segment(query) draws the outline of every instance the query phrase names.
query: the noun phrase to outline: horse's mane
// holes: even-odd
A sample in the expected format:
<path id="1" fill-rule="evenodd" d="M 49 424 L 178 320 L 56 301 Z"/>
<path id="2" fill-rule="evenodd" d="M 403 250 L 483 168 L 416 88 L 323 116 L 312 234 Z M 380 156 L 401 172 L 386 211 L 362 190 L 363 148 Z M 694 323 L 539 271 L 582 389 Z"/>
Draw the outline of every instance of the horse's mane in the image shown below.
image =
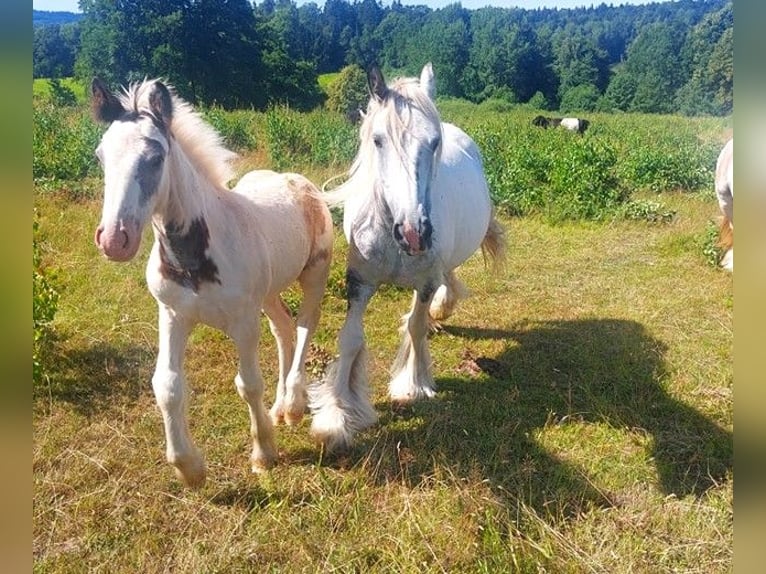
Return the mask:
<path id="1" fill-rule="evenodd" d="M 197 113 L 190 104 L 177 95 L 173 87 L 165 83 L 171 95 L 173 107 L 173 114 L 169 129 L 176 142 L 199 171 L 213 183 L 224 187 L 235 176 L 231 162 L 237 155 L 225 147 L 222 136 Z M 148 101 L 148 89 L 156 80 L 146 80 L 129 85 L 119 97 L 124 107 L 129 110 L 151 113 Z"/>
<path id="2" fill-rule="evenodd" d="M 325 201 L 331 206 L 338 206 L 344 203 L 351 194 L 359 193 L 359 189 L 372 189 L 375 172 L 372 165 L 374 146 L 372 131 L 373 120 L 377 115 L 384 114 L 391 141 L 396 145 L 401 141 L 402 134 L 409 128 L 410 113 L 401 114 L 401 110 L 407 108 L 418 108 L 430 122 L 436 123 L 441 127 L 440 116 L 436 107 L 426 91 L 420 88 L 419 78 L 396 78 L 389 88 L 386 97 L 382 100 L 372 97 L 369 102 L 360 127 L 360 148 L 348 172 L 348 179 L 336 188 L 324 194 Z"/>

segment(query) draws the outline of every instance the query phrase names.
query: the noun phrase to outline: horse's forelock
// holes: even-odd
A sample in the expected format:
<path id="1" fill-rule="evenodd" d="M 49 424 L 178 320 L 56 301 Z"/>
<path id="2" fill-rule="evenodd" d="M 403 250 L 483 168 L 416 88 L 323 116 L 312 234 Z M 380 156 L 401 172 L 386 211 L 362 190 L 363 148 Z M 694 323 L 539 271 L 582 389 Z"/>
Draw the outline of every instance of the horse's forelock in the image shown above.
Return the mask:
<path id="1" fill-rule="evenodd" d="M 177 143 L 198 169 L 215 184 L 224 185 L 234 177 L 234 171 L 230 163 L 237 155 L 225 147 L 221 136 L 213 127 L 206 123 L 199 113 L 194 110 L 192 106 L 178 95 L 172 85 L 163 82 L 170 95 L 172 104 L 172 119 L 166 127 Z M 156 80 L 146 80 L 130 84 L 119 97 L 124 107 L 128 110 L 138 114 L 148 114 L 157 122 L 163 122 L 163 118 L 157 117 L 149 99 Z"/>
<path id="2" fill-rule="evenodd" d="M 380 114 L 384 114 L 387 130 L 392 141 L 400 154 L 404 153 L 398 146 L 403 134 L 409 127 L 409 118 L 401 118 L 400 107 L 417 108 L 422 112 L 428 121 L 437 125 L 441 132 L 441 121 L 437 108 L 425 90 L 421 88 L 418 78 L 398 78 L 391 85 L 383 99 L 372 97 L 369 102 L 360 127 L 360 146 L 356 157 L 349 171 L 347 181 L 331 192 L 326 193 L 326 201 L 331 205 L 338 205 L 343 203 L 349 194 L 354 193 L 356 189 L 372 189 L 375 175 L 372 164 L 374 146 L 372 128 L 374 121 Z"/>

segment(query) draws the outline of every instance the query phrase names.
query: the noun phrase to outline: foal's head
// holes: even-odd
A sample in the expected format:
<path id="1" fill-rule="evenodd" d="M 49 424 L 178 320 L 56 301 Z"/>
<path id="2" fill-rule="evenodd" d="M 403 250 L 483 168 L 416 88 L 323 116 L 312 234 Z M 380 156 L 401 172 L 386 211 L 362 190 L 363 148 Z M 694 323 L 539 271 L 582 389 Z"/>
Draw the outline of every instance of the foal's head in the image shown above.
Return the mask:
<path id="1" fill-rule="evenodd" d="M 95 243 L 110 260 L 125 261 L 134 257 L 140 245 L 142 230 L 152 212 L 165 177 L 165 165 L 170 145 L 169 128 L 173 112 L 173 100 L 167 87 L 158 81 L 141 84 L 118 96 L 110 92 L 99 79 L 94 79 L 91 86 L 91 104 L 93 115 L 98 121 L 110 124 L 95 152 L 104 172 L 104 201 L 101 221 L 95 233 Z"/>
<path id="2" fill-rule="evenodd" d="M 387 86 L 380 70 L 374 66 L 367 76 L 372 97 L 360 132 L 363 147 L 367 146 L 371 159 L 369 167 L 374 174 L 376 188 L 381 194 L 393 218 L 392 235 L 402 250 L 412 256 L 428 250 L 432 245 L 431 200 L 431 187 L 439 161 L 442 145 L 442 131 L 440 118 L 433 101 L 435 83 L 431 63 L 425 65 L 418 80 L 413 78 L 397 80 L 391 87 Z"/>

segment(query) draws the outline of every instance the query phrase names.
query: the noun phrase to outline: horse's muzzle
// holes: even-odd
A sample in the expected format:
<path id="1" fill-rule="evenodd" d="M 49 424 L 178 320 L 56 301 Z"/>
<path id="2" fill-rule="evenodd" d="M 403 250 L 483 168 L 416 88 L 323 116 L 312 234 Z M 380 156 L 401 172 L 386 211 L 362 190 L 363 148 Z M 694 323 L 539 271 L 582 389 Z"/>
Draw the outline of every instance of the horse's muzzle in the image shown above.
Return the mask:
<path id="1" fill-rule="evenodd" d="M 418 223 L 417 229 L 412 227 L 408 222 L 398 223 L 394 224 L 392 231 L 393 236 L 402 251 L 409 255 L 419 255 L 429 250 L 432 246 L 432 238 L 433 228 L 429 218 L 421 218 Z"/>

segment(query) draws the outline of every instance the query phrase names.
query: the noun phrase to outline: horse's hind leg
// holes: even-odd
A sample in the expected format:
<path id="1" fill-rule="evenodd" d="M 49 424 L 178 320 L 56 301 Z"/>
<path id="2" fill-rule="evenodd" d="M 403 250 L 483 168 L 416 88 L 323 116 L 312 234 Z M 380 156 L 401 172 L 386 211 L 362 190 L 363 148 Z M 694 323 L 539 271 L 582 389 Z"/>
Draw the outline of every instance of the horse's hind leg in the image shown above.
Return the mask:
<path id="1" fill-rule="evenodd" d="M 321 304 L 329 272 L 329 257 L 308 266 L 298 279 L 303 292 L 303 298 L 297 314 L 296 323 L 296 344 L 290 368 L 286 376 L 284 386 L 284 392 L 281 405 L 283 418 L 288 425 L 295 425 L 301 421 L 307 406 L 306 388 L 307 384 L 306 363 L 310 342 L 318 325 L 321 313 Z"/>
<path id="2" fill-rule="evenodd" d="M 409 313 L 404 316 L 402 329 L 403 339 L 398 353 L 391 370 L 392 378 L 389 384 L 389 395 L 393 401 L 406 403 L 423 398 L 429 398 L 435 396 L 435 385 L 431 371 L 431 363 L 427 340 L 428 326 L 428 312 L 431 301 L 431 293 L 426 290 L 414 292 L 412 308 Z"/>
<path id="3" fill-rule="evenodd" d="M 371 403 L 367 371 L 367 356 L 362 319 L 367 306 L 377 287 L 363 283 L 354 271 L 347 271 L 348 308 L 345 321 L 338 338 L 340 356 L 329 368 L 324 380 L 310 388 L 310 404 L 313 415 L 311 434 L 323 444 L 328 451 L 346 448 L 350 446 L 356 433 L 374 424 L 377 420 L 377 415 Z"/>
<path id="4" fill-rule="evenodd" d="M 152 385 L 156 402 L 162 414 L 166 438 L 166 455 L 168 462 L 174 466 L 178 475 L 186 485 L 195 488 L 203 485 L 206 475 L 205 464 L 202 456 L 194 445 L 189 431 L 187 419 L 187 387 L 183 370 L 184 351 L 188 337 L 194 324 L 181 318 L 163 305 L 159 305 L 159 350 L 156 367 L 152 380 Z"/>
<path id="5" fill-rule="evenodd" d="M 278 424 L 285 421 L 286 383 L 289 367 L 293 361 L 294 356 L 293 323 L 289 310 L 279 295 L 264 301 L 263 309 L 269 321 L 270 329 L 277 343 L 279 366 L 279 376 L 277 384 L 275 401 L 270 411 L 270 415 L 274 424 Z"/>
<path id="6" fill-rule="evenodd" d="M 260 322 L 257 314 L 250 317 L 243 317 L 239 329 L 233 329 L 230 333 L 238 349 L 240 366 L 235 381 L 238 392 L 248 405 L 251 422 L 251 433 L 253 444 L 251 459 L 253 473 L 271 468 L 275 464 L 277 457 L 272 423 L 263 404 L 264 384 L 257 357 L 260 329 Z"/>
<path id="7" fill-rule="evenodd" d="M 456 275 L 454 269 L 445 274 L 445 279 L 442 285 L 440 285 L 435 294 L 429 307 L 429 315 L 433 322 L 430 325 L 432 329 L 438 329 L 438 322 L 445 320 L 453 314 L 455 307 L 460 300 L 468 297 L 468 289 L 464 284 Z"/>

